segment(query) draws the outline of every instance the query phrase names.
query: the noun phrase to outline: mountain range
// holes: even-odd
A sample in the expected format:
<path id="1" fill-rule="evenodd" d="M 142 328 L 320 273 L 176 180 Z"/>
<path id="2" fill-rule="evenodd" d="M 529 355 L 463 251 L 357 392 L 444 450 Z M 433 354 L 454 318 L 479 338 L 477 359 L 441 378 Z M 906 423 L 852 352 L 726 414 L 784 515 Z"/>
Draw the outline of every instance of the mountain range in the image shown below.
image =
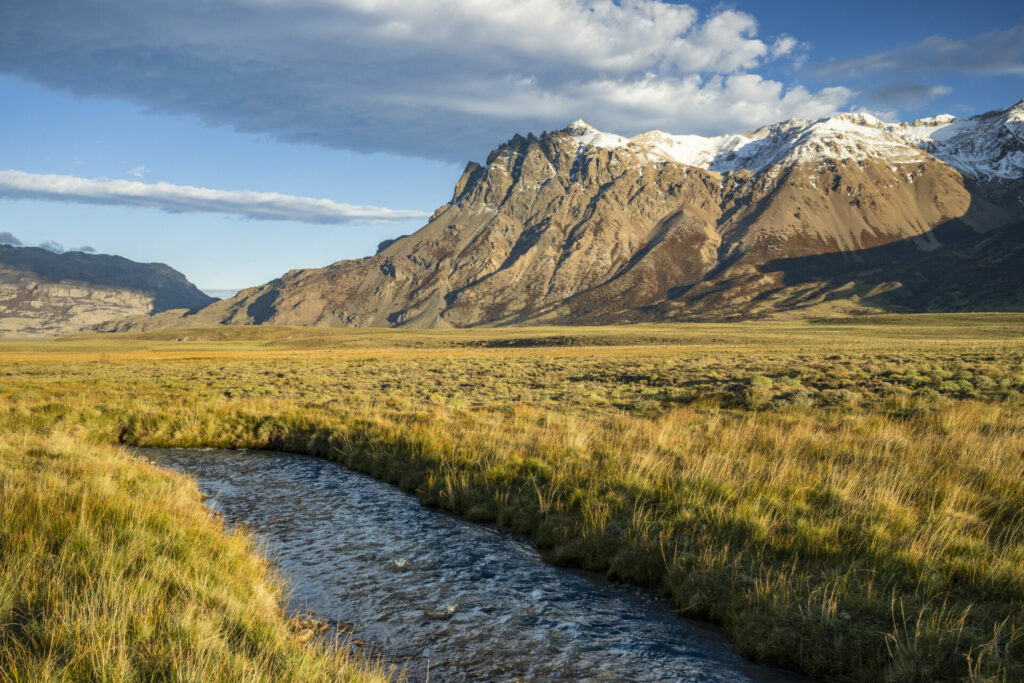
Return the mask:
<path id="1" fill-rule="evenodd" d="M 107 330 L 227 324 L 438 327 L 521 324 L 587 324 L 842 315 L 886 311 L 1024 310 L 1024 100 L 1011 107 L 964 119 L 944 115 L 893 125 L 866 113 L 845 113 L 813 121 L 794 119 L 740 134 L 706 137 L 652 131 L 629 138 L 602 132 L 580 120 L 561 130 L 515 137 L 493 150 L 484 164 L 469 162 L 447 202 L 416 233 L 383 243 L 375 255 L 315 269 L 292 270 L 278 279 L 205 306 L 107 323 Z"/>

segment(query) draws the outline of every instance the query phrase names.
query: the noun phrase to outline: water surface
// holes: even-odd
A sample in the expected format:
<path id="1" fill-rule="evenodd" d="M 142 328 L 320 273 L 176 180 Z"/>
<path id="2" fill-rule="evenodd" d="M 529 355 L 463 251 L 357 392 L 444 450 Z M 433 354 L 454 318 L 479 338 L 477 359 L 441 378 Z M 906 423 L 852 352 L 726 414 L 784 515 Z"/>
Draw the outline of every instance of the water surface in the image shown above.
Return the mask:
<path id="1" fill-rule="evenodd" d="M 356 627 L 355 636 L 377 651 L 405 660 L 412 680 L 441 680 L 503 680 L 774 681 L 797 680 L 795 676 L 744 661 L 717 631 L 678 617 L 663 599 L 580 572 L 569 571 L 544 564 L 530 542 L 485 525 L 467 523 L 443 512 L 422 507 L 413 495 L 328 461 L 300 455 L 254 451 L 139 449 L 140 453 L 162 465 L 193 474 L 211 503 L 229 522 L 246 524 L 266 539 L 272 556 L 293 583 L 292 610 L 311 610 L 325 620 L 346 622 Z"/>

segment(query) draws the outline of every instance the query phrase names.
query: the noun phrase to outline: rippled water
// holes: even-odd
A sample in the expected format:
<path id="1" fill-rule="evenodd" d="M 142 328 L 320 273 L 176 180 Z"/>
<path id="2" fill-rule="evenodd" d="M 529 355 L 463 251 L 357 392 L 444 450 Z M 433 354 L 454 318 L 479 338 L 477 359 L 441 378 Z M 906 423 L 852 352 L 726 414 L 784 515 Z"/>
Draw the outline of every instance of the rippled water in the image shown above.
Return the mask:
<path id="1" fill-rule="evenodd" d="M 292 608 L 312 611 L 328 621 L 342 620 L 359 628 L 354 637 L 390 656 L 407 658 L 412 680 L 440 680 L 689 680 L 698 681 L 796 680 L 784 672 L 749 664 L 716 631 L 677 617 L 663 600 L 588 575 L 545 565 L 529 542 L 484 525 L 469 523 L 419 505 L 416 499 L 396 488 L 327 461 L 306 456 L 255 451 L 140 449 L 140 453 L 160 464 L 191 473 L 230 523 L 246 523 L 266 539 L 273 557 L 293 582 Z"/>

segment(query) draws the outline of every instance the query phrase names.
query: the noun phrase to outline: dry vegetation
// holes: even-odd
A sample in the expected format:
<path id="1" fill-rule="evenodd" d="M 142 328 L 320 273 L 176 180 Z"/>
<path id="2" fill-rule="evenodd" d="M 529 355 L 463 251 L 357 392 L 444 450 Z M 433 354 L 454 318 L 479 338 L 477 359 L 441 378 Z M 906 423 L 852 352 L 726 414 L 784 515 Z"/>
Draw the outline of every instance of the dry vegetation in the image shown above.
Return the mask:
<path id="1" fill-rule="evenodd" d="M 0 681 L 296 681 L 387 680 L 381 664 L 352 657 L 345 648 L 329 648 L 309 637 L 302 622 L 284 617 L 281 604 L 283 586 L 247 533 L 228 530 L 208 513 L 192 480 L 138 461 L 124 450 L 86 443 L 64 430 L 47 433 L 5 429 L 0 439 L 0 642 Z"/>
<path id="2" fill-rule="evenodd" d="M 5 438 L 4 489 L 42 465 L 57 467 L 89 443 L 272 448 L 325 456 L 418 492 L 422 500 L 476 520 L 491 520 L 533 535 L 552 561 L 586 567 L 667 591 L 681 611 L 721 623 L 746 655 L 828 678 L 872 680 L 1020 680 L 1024 668 L 1024 315 L 901 316 L 823 323 L 764 323 L 427 332 L 235 327 L 119 337 L 87 337 L 45 344 L 0 344 L 0 429 L 25 435 Z M 9 544 L 13 510 L 7 507 L 1 541 Z M 105 483 L 128 502 L 134 489 Z M 4 625 L 5 647 L 23 631 Z M 37 455 L 54 438 L 57 458 Z M 48 578 L 54 564 L 31 569 Z M 95 563 L 106 553 L 88 550 Z"/>

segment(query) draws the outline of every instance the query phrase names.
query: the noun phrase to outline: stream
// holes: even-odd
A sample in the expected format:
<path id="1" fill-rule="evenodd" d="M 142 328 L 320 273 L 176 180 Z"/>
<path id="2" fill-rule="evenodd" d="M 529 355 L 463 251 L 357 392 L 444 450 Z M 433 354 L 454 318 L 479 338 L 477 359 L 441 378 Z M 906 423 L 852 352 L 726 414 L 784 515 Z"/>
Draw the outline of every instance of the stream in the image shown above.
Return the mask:
<path id="1" fill-rule="evenodd" d="M 312 612 L 331 623 L 341 620 L 356 629 L 351 638 L 363 641 L 374 652 L 402 661 L 411 680 L 481 680 L 792 681 L 804 679 L 783 671 L 746 662 L 717 630 L 679 617 L 664 599 L 587 573 L 547 566 L 529 541 L 489 526 L 462 521 L 444 512 L 422 507 L 413 495 L 324 459 L 284 453 L 203 449 L 146 449 L 136 451 L 159 465 L 194 475 L 210 506 L 231 524 L 244 524 L 265 540 L 271 557 L 291 582 L 290 610 Z"/>

